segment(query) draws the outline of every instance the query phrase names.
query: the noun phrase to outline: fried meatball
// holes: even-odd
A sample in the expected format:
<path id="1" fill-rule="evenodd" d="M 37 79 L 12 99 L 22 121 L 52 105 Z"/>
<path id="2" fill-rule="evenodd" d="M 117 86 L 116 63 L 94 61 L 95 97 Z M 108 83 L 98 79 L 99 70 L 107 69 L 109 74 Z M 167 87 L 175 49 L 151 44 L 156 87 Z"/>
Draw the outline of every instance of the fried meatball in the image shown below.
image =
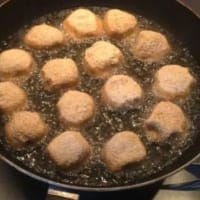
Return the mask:
<path id="1" fill-rule="evenodd" d="M 130 77 L 126 75 L 115 75 L 111 77 L 110 77 L 105 84 L 102 90 L 102 99 L 105 104 L 112 110 L 123 109 L 131 108 L 136 102 L 138 100 L 142 97 L 142 90 L 139 84 Z"/>
<path id="2" fill-rule="evenodd" d="M 162 101 L 155 106 L 149 118 L 146 120 L 145 125 L 147 137 L 149 141 L 154 142 L 160 142 L 164 141 L 169 138 L 172 134 L 179 134 L 184 135 L 188 125 L 187 120 L 183 112 L 180 107 L 175 104 L 166 101 Z"/>
<path id="3" fill-rule="evenodd" d="M 68 169 L 74 167 L 75 167 L 88 158 L 90 154 L 91 150 L 91 148 L 89 144 L 86 139 L 82 136 L 80 132 L 71 131 L 67 131 L 63 133 L 62 133 L 53 139 L 49 144 L 47 148 L 47 151 L 50 157 L 55 163 L 58 166 L 64 169 Z"/>
<path id="4" fill-rule="evenodd" d="M 97 36 L 101 35 L 103 30 L 102 26 L 102 22 L 101 19 L 88 9 L 84 9 L 80 8 L 81 9 L 78 9 L 73 12 L 64 20 L 63 25 L 64 30 L 72 36 L 70 37 L 77 38 L 85 38 L 90 37 Z"/>
<path id="5" fill-rule="evenodd" d="M 42 25 L 37 25 L 32 27 L 27 33 L 25 36 L 24 40 L 25 44 L 33 48 L 37 49 L 41 49 L 51 47 L 62 44 L 64 41 L 64 36 L 62 32 L 56 28 L 46 24 L 40 24 Z"/>
<path id="6" fill-rule="evenodd" d="M 33 63 L 33 59 L 31 55 L 27 52 L 21 49 L 11 49 L 3 51 L 0 55 L 0 76 L 7 77 L 12 77 L 20 75 L 26 75 L 30 74 L 32 69 Z"/>
<path id="7" fill-rule="evenodd" d="M 18 110 L 25 106 L 27 102 L 27 97 L 24 91 L 16 85 L 14 83 L 10 82 L 1 82 L 0 85 L 0 111 L 4 113 L 10 113 L 16 110 Z"/>
<path id="8" fill-rule="evenodd" d="M 167 100 L 171 100 L 176 98 L 179 97 L 184 97 L 188 95 L 193 84 L 194 84 L 195 80 L 192 76 L 187 68 L 177 65 L 168 65 L 164 66 L 156 72 L 155 76 L 155 80 L 153 88 L 155 95 L 159 97 Z"/>
<path id="9" fill-rule="evenodd" d="M 44 82 L 47 88 L 50 90 L 58 89 L 64 87 L 68 87 L 73 86 L 78 82 L 79 78 L 79 73 L 75 62 L 71 59 L 54 59 L 49 61 L 42 67 L 41 72 L 41 74 Z"/>
<path id="10" fill-rule="evenodd" d="M 67 92 L 62 96 L 57 104 L 59 115 L 61 122 L 66 126 L 75 126 L 75 127 L 80 125 L 92 118 L 94 114 L 95 110 L 95 105 L 94 101 L 92 97 L 86 93 L 73 90 Z"/>
<path id="11" fill-rule="evenodd" d="M 84 57 L 86 70 L 90 73 L 97 76 L 104 76 L 108 74 L 110 74 L 111 71 L 121 63 L 123 56 L 119 48 L 109 42 L 103 41 L 99 41 L 95 43 L 85 51 L 85 55 Z"/>
<path id="12" fill-rule="evenodd" d="M 13 147 L 16 148 L 20 148 L 30 144 L 38 141 L 44 137 L 47 134 L 48 130 L 47 126 L 43 121 L 38 113 L 34 112 L 25 111 L 22 111 L 14 113 L 11 119 L 5 126 L 5 134 L 7 142 Z"/>
<path id="13" fill-rule="evenodd" d="M 135 30 L 137 23 L 137 19 L 132 15 L 127 12 L 117 9 L 112 9 L 108 11 L 107 11 L 104 17 L 104 27 L 107 34 L 112 37 L 116 37 L 120 38 L 129 34 L 133 33 L 134 29 Z"/>
<path id="14" fill-rule="evenodd" d="M 120 170 L 127 165 L 139 162 L 145 158 L 147 153 L 145 148 L 139 137 L 133 132 L 128 131 L 124 131 L 116 134 L 105 144 L 102 150 L 102 158 L 106 165 L 110 171 L 115 172 Z"/>
<path id="15" fill-rule="evenodd" d="M 146 31 L 141 31 L 136 39 L 136 41 L 134 45 L 133 46 L 133 53 L 136 58 L 142 61 L 149 63 L 155 62 L 159 62 L 163 60 L 170 51 L 170 46 L 166 38 L 163 34 L 157 32 L 144 30 Z"/>

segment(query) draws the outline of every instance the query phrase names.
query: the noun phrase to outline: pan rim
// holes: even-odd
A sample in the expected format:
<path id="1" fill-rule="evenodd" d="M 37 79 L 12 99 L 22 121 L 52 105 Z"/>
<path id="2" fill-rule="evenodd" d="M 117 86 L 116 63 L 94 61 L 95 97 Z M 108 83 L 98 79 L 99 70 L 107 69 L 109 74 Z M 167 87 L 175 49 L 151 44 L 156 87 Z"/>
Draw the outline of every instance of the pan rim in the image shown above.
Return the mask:
<path id="1" fill-rule="evenodd" d="M 150 185 L 154 183 L 156 183 L 163 180 L 164 179 L 173 175 L 182 170 L 188 166 L 198 158 L 200 157 L 200 153 L 199 153 L 196 155 L 191 159 L 179 167 L 174 170 L 163 175 L 148 181 L 146 181 L 139 183 L 122 186 L 117 186 L 99 187 L 79 186 L 62 183 L 57 182 L 33 173 L 34 172 L 31 172 L 27 169 L 25 169 L 11 161 L 7 158 L 1 154 L 0 155 L 0 159 L 10 166 L 12 167 L 23 174 L 29 176 L 29 177 L 44 183 L 49 184 L 47 185 L 52 186 L 62 189 L 78 191 L 97 192 L 107 192 L 120 191 L 138 188 Z"/>

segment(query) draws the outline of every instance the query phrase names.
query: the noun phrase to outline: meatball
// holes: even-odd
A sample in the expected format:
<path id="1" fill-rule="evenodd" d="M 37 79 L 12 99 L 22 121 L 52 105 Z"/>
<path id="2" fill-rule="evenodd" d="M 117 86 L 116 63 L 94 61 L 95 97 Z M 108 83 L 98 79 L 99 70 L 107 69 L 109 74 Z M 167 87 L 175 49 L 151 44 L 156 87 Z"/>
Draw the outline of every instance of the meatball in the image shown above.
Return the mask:
<path id="1" fill-rule="evenodd" d="M 94 114 L 95 110 L 95 105 L 94 101 L 92 97 L 86 93 L 73 90 L 67 92 L 62 96 L 57 104 L 60 120 L 62 121 L 65 126 L 72 126 L 76 127 L 91 119 Z"/>
<path id="2" fill-rule="evenodd" d="M 184 97 L 188 95 L 193 84 L 194 84 L 195 80 L 192 76 L 187 68 L 177 65 L 167 65 L 162 67 L 162 68 L 158 70 L 155 76 L 155 80 L 153 89 L 156 96 L 167 100 L 171 100 L 176 98 L 179 97 Z"/>
<path id="3" fill-rule="evenodd" d="M 87 9 L 84 9 L 80 8 L 82 9 L 78 9 L 73 12 L 64 20 L 63 25 L 65 31 L 71 35 L 71 37 L 76 38 L 85 38 L 89 37 L 98 36 L 102 34 L 102 23 L 99 17 L 97 17 L 94 13 Z"/>
<path id="4" fill-rule="evenodd" d="M 91 148 L 89 144 L 86 139 L 82 136 L 80 132 L 71 131 L 67 131 L 63 133 L 62 133 L 53 139 L 49 144 L 47 148 L 47 151 L 50 157 L 55 163 L 58 166 L 64 169 L 68 169 L 74 167 L 75 167 L 88 158 L 90 154 L 91 150 Z"/>
<path id="5" fill-rule="evenodd" d="M 64 41 L 64 36 L 62 32 L 56 28 L 48 25 L 46 24 L 40 24 L 42 25 L 37 25 L 32 27 L 25 36 L 24 40 L 25 44 L 33 48 L 37 49 L 41 49 L 51 47 L 62 44 Z"/>
<path id="6" fill-rule="evenodd" d="M 135 81 L 130 77 L 126 75 L 115 75 L 111 77 L 110 77 L 105 84 L 102 90 L 102 99 L 105 104 L 112 110 L 123 109 L 131 108 L 136 102 L 138 100 L 142 97 L 142 90 L 138 83 Z"/>
<path id="7" fill-rule="evenodd" d="M 138 136 L 133 132 L 128 131 L 124 131 L 116 134 L 104 145 L 102 152 L 102 158 L 106 165 L 110 171 L 115 172 L 120 170 L 124 167 L 130 164 L 136 163 L 144 159 L 147 155 L 146 150 L 143 144 Z"/>
<path id="8" fill-rule="evenodd" d="M 118 9 L 112 9 L 108 11 L 107 11 L 104 18 L 104 27 L 107 34 L 112 37 L 116 37 L 120 38 L 129 34 L 133 33 L 134 29 L 135 30 L 137 23 L 137 19 L 132 15 L 128 13 Z"/>
<path id="9" fill-rule="evenodd" d="M 170 46 L 166 38 L 163 34 L 157 32 L 151 31 L 146 31 L 148 30 L 144 31 L 141 31 L 136 39 L 136 41 L 133 47 L 133 53 L 136 58 L 142 61 L 149 63 L 155 62 L 159 62 L 163 60 L 170 51 Z"/>
<path id="10" fill-rule="evenodd" d="M 146 120 L 145 125 L 147 137 L 149 141 L 154 142 L 160 142 L 164 141 L 169 138 L 172 134 L 178 134 L 183 136 L 187 128 L 188 123 L 186 118 L 183 112 L 180 107 L 179 107 L 175 104 L 166 101 L 162 101 L 155 106 L 149 118 Z"/>
<path id="11" fill-rule="evenodd" d="M 34 112 L 25 111 L 22 111 L 14 113 L 11 119 L 5 126 L 5 134 L 7 142 L 13 147 L 16 148 L 20 148 L 30 144 L 38 141 L 44 137 L 47 134 L 48 130 L 47 126 L 43 121 L 38 113 Z"/>
<path id="12" fill-rule="evenodd" d="M 14 83 L 10 82 L 1 82 L 0 85 L 0 111 L 4 113 L 10 113 L 16 110 L 18 110 L 25 106 L 27 102 L 27 97 L 24 91 L 16 85 Z"/>
<path id="13" fill-rule="evenodd" d="M 54 59 L 49 61 L 42 67 L 41 74 L 43 79 L 46 86 L 49 90 L 58 89 L 64 87 L 68 87 L 73 86 L 78 82 L 79 78 L 79 73 L 75 62 L 71 59 Z"/>
<path id="14" fill-rule="evenodd" d="M 20 75 L 29 75 L 31 72 L 33 64 L 33 59 L 31 55 L 27 52 L 21 49 L 10 49 L 3 51 L 0 55 L 0 76 L 4 77 L 12 77 Z"/>
<path id="15" fill-rule="evenodd" d="M 105 76 L 111 73 L 115 67 L 119 66 L 122 60 L 123 56 L 119 48 L 109 42 L 103 41 L 99 41 L 95 43 L 85 51 L 85 55 L 84 57 L 86 70 L 90 73 L 97 76 Z"/>

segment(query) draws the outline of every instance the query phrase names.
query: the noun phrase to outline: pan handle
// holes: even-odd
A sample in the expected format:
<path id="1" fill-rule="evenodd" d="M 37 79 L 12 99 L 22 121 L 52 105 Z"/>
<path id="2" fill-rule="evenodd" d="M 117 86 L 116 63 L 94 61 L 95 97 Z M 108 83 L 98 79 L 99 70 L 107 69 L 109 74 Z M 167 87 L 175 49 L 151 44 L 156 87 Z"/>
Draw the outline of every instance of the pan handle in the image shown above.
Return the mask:
<path id="1" fill-rule="evenodd" d="M 167 184 L 162 186 L 161 189 L 168 190 L 185 191 L 200 191 L 200 163 L 196 163 L 192 164 L 186 168 L 187 171 L 199 179 L 193 181 L 181 183 L 175 184 Z"/>
<path id="2" fill-rule="evenodd" d="M 55 187 L 50 185 L 47 192 L 46 200 L 79 200 L 79 194 L 69 192 L 65 192 L 67 191 L 60 189 L 62 188 Z"/>

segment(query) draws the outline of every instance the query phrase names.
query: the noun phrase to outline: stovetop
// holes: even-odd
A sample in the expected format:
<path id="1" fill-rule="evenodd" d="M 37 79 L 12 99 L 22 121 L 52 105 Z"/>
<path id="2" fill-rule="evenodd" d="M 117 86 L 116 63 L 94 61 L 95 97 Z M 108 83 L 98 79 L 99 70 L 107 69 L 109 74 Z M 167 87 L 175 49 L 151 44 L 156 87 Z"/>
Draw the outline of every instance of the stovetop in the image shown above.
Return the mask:
<path id="1" fill-rule="evenodd" d="M 32 179 L 18 172 L 17 171 L 1 161 L 0 162 L 0 200 L 45 200 L 45 195 L 48 187 L 47 185 Z M 157 184 L 146 187 L 145 188 L 122 192 L 113 192 L 104 194 L 102 193 L 81 193 L 80 198 L 82 200 L 98 200 L 102 199 L 106 200 L 109 199 L 109 200 L 113 199 L 117 200 L 122 198 L 127 200 L 132 199 L 142 200 L 200 200 L 200 191 L 185 192 L 181 192 L 165 190 L 159 190 L 162 183 L 157 183 Z M 184 170 L 165 180 L 164 183 L 175 183 L 189 181 L 196 179 L 191 174 Z"/>

